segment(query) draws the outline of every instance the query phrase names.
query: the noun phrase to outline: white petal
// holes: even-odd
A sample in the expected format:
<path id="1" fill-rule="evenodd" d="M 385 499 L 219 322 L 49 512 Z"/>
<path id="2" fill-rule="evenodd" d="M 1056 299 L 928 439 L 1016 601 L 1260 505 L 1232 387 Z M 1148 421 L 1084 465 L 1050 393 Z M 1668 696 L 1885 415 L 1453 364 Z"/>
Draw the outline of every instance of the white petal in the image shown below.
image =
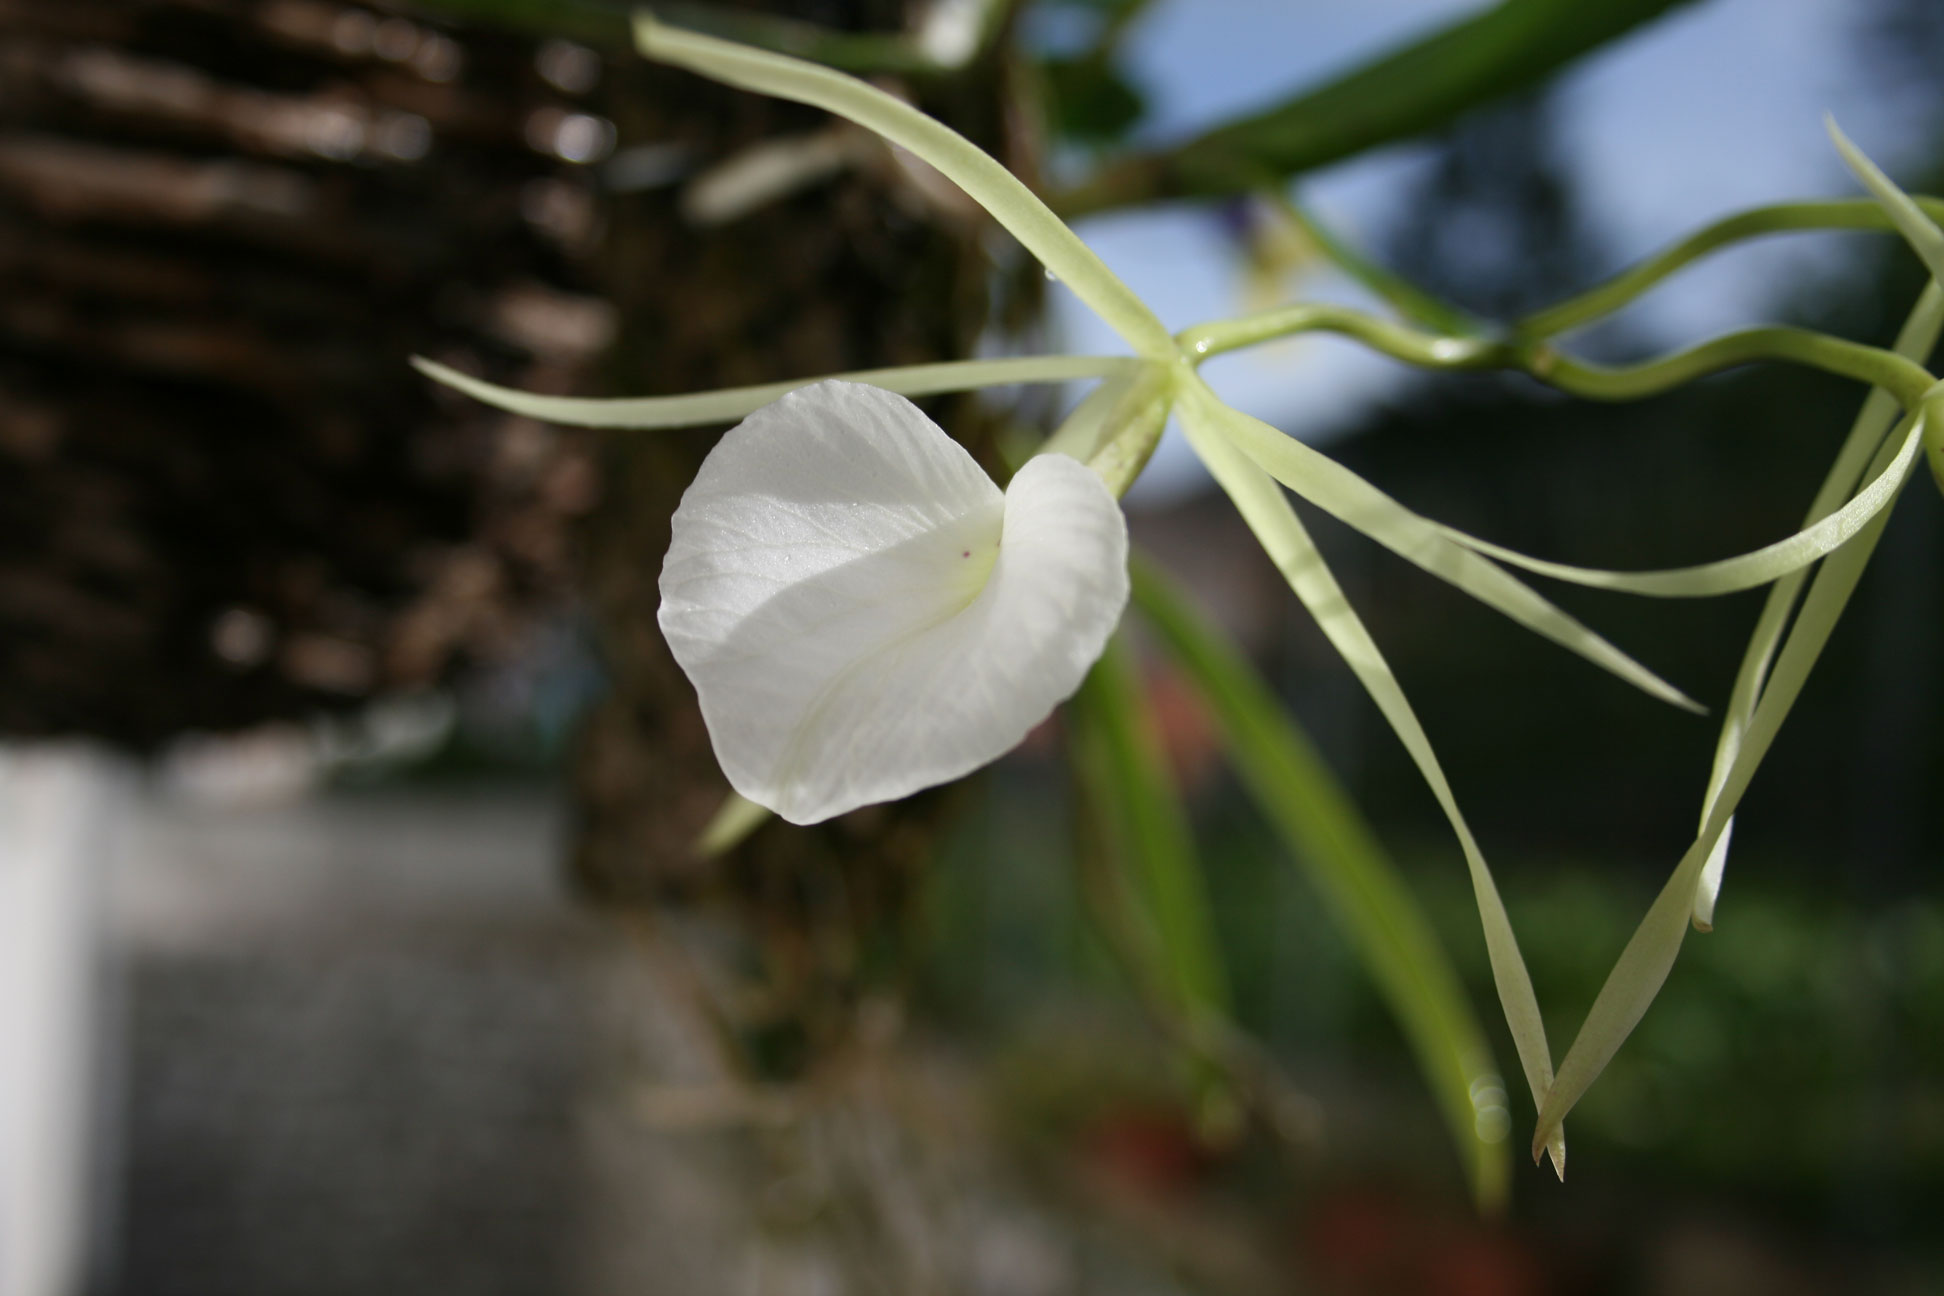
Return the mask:
<path id="1" fill-rule="evenodd" d="M 1091 470 L 1061 455 L 1030 460 L 1003 496 L 965 451 L 904 398 L 865 385 L 832 381 L 795 391 L 732 429 L 709 455 L 674 516 L 672 544 L 662 572 L 659 622 L 678 661 L 696 686 L 718 760 L 736 791 L 795 823 L 808 823 L 954 779 L 1005 753 L 1078 686 L 1118 621 L 1127 597 L 1125 524 L 1117 503 Z"/>

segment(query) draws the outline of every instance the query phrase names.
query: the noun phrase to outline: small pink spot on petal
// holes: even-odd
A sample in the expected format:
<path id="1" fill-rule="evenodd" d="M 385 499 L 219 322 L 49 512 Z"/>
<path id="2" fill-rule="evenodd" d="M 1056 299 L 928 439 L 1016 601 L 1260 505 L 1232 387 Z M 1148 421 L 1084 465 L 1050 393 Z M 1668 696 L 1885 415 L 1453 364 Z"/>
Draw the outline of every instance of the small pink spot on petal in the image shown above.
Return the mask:
<path id="1" fill-rule="evenodd" d="M 962 558 L 970 558 L 970 550 L 962 551 Z"/>

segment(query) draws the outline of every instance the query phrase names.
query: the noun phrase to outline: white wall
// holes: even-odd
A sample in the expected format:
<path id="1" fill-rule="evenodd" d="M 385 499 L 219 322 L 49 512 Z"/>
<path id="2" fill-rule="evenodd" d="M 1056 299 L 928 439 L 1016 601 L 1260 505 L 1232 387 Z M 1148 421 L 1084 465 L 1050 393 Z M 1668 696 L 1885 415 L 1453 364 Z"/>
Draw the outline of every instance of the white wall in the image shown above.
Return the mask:
<path id="1" fill-rule="evenodd" d="M 7 1296 L 74 1296 L 85 1279 L 93 1116 L 99 1109 L 96 1062 L 100 899 L 114 831 L 131 802 L 125 775 L 108 759 L 76 747 L 0 747 L 0 1292 Z"/>

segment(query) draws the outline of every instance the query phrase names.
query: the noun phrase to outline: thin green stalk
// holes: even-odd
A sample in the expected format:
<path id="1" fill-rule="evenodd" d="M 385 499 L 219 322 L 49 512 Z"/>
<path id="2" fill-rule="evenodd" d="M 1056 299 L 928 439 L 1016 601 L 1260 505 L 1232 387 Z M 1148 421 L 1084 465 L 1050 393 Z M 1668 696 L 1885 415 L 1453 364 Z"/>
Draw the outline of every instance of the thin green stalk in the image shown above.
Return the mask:
<path id="1" fill-rule="evenodd" d="M 1151 965 L 1143 973 L 1171 1002 L 1175 1012 L 1226 1018 L 1228 1010 L 1227 978 L 1186 811 L 1163 756 L 1160 738 L 1126 644 L 1116 637 L 1066 707 L 1075 767 L 1101 826 L 1104 854 L 1115 865 L 1143 936 L 1132 955 Z"/>
<path id="2" fill-rule="evenodd" d="M 1148 364 L 1134 381 L 1124 399 L 1117 404 L 1106 427 L 1107 436 L 1084 460 L 1116 497 L 1123 496 L 1139 476 L 1158 445 L 1177 395 L 1176 366 Z"/>
<path id="3" fill-rule="evenodd" d="M 1229 760 L 1266 818 L 1323 897 L 1396 1017 L 1469 1169 L 1479 1207 L 1489 1213 L 1501 1207 L 1508 1188 L 1505 1093 L 1481 1024 L 1435 932 L 1353 799 L 1258 673 L 1164 576 L 1137 555 L 1130 567 L 1134 603 L 1186 678 L 1195 686 L 1224 735 Z"/>
<path id="4" fill-rule="evenodd" d="M 1485 322 L 1438 298 L 1375 261 L 1330 230 L 1277 183 L 1262 190 L 1266 198 L 1309 239 L 1330 263 L 1399 312 L 1404 318 L 1440 333 L 1462 337 L 1480 337 L 1490 331 Z"/>
<path id="5" fill-rule="evenodd" d="M 1691 234 L 1604 283 L 1532 315 L 1513 326 L 1512 335 L 1525 340 L 1536 340 L 1571 331 L 1619 310 L 1680 269 L 1720 248 L 1748 239 L 1785 233 L 1818 230 L 1890 231 L 1896 227 L 1878 204 L 1867 199 L 1801 201 L 1756 208 L 1727 217 Z M 1944 200 L 1926 197 L 1914 199 L 1927 214 L 1944 219 Z"/>
<path id="6" fill-rule="evenodd" d="M 1027 449 L 1022 428 L 1020 464 L 1032 453 L 1059 453 L 1084 463 L 1105 446 L 1142 402 L 1135 388 L 1142 375 L 1138 369 L 1130 367 L 1099 383 L 1036 448 Z"/>
<path id="7" fill-rule="evenodd" d="M 735 848 L 772 817 L 773 812 L 732 790 L 696 839 L 693 848 L 697 855 L 707 858 L 721 855 Z"/>
<path id="8" fill-rule="evenodd" d="M 1046 383 L 1113 376 L 1131 371 L 1136 362 L 1124 357 L 1050 356 L 950 362 L 856 371 L 685 395 L 610 399 L 554 397 L 497 386 L 419 356 L 412 359 L 413 366 L 431 378 L 499 409 L 547 421 L 575 426 L 641 429 L 684 427 L 737 420 L 799 388 L 831 379 L 865 383 L 911 397 L 1022 383 Z"/>
<path id="9" fill-rule="evenodd" d="M 1944 232 L 1910 195 L 1905 193 L 1843 134 L 1832 118 L 1825 116 L 1825 125 L 1844 162 L 1870 192 L 1887 217 L 1928 268 L 1933 278 L 1944 282 Z"/>
<path id="10" fill-rule="evenodd" d="M 1460 370 L 1517 367 L 1522 360 L 1518 349 L 1506 343 L 1482 338 L 1440 335 L 1376 317 L 1345 305 L 1306 301 L 1234 319 L 1204 323 L 1176 334 L 1176 343 L 1184 355 L 1196 361 L 1304 332 L 1330 332 L 1348 336 L 1384 354 L 1424 369 Z"/>
<path id="11" fill-rule="evenodd" d="M 670 27 L 640 12 L 634 21 L 637 44 L 643 55 L 741 89 L 821 108 L 856 124 L 909 151 L 960 187 L 1138 352 L 1152 358 L 1171 358 L 1174 350 L 1166 330 L 1147 307 L 1021 180 L 960 134 L 885 91 L 825 67 Z"/>
<path id="12" fill-rule="evenodd" d="M 1685 0 L 1501 0 L 1262 111 L 1227 123 L 1190 140 L 1124 156 L 1053 200 L 1054 208 L 1070 218 L 1104 210 L 1181 197 L 1225 196 L 1259 188 L 1262 175 L 1290 176 L 1391 142 L 1445 127 L 1460 112 L 1535 83 L 1576 58 L 1661 15 Z"/>
<path id="13" fill-rule="evenodd" d="M 1944 228 L 1940 228 L 1935 211 L 1902 190 L 1843 134 L 1831 117 L 1825 117 L 1826 127 L 1841 156 L 1931 274 L 1934 283 L 1944 283 Z M 1934 480 L 1944 491 L 1944 428 L 1932 418 L 1925 432 L 1925 444 Z"/>
<path id="14" fill-rule="evenodd" d="M 1570 394 L 1601 401 L 1626 401 L 1656 395 L 1706 375 L 1755 362 L 1780 361 L 1818 369 L 1885 388 L 1907 409 L 1915 406 L 1935 380 L 1925 368 L 1890 351 L 1796 328 L 1769 327 L 1740 330 L 1654 360 L 1626 366 L 1603 366 L 1572 358 L 1547 344 L 1437 335 L 1329 303 L 1302 303 L 1236 319 L 1200 325 L 1177 334 L 1177 343 L 1194 361 L 1301 332 L 1326 331 L 1350 337 L 1386 355 L 1421 368 L 1438 371 L 1517 369 Z"/>
<path id="15" fill-rule="evenodd" d="M 1895 499 L 1918 452 L 1924 428 L 1913 424 L 1889 464 L 1841 507 L 1828 512 L 1785 539 L 1735 557 L 1681 568 L 1628 572 L 1584 567 L 1537 559 L 1440 524 L 1440 532 L 1475 552 L 1535 573 L 1591 587 L 1658 597 L 1687 598 L 1711 597 L 1763 585 L 1797 573 L 1849 540 Z M 1886 398 L 1884 406 L 1894 408 L 1894 403 Z"/>
<path id="16" fill-rule="evenodd" d="M 1816 369 L 1884 388 L 1906 409 L 1915 409 L 1935 380 L 1923 366 L 1882 348 L 1855 343 L 1807 330 L 1784 327 L 1763 327 L 1730 333 L 1674 354 L 1636 365 L 1607 367 L 1574 360 L 1550 348 L 1537 348 L 1524 366 L 1535 377 L 1575 396 L 1604 401 L 1629 401 L 1659 394 L 1704 376 L 1754 362 L 1779 361 Z"/>
<path id="17" fill-rule="evenodd" d="M 1542 1106 L 1554 1078 L 1551 1056 L 1531 980 L 1491 873 L 1456 803 L 1455 796 L 1422 727 L 1394 675 L 1362 621 L 1348 601 L 1278 483 L 1231 439 L 1244 416 L 1226 407 L 1196 382 L 1184 387 L 1180 418 L 1184 433 L 1286 580 L 1365 688 L 1405 747 L 1447 816 L 1465 854 L 1498 994 L 1535 1104 Z M 1563 1176 L 1565 1157 L 1563 1128 L 1554 1128 L 1548 1144 L 1557 1172 Z M 1280 816 L 1287 807 L 1273 800 L 1264 807 Z"/>
<path id="18" fill-rule="evenodd" d="M 1218 479 L 1213 458 L 1236 452 L 1303 498 L 1421 568 L 1657 698 L 1699 713 L 1705 708 L 1550 602 L 1513 574 L 1454 539 L 1439 526 L 1399 504 L 1370 483 L 1312 447 L 1222 402 L 1193 371 L 1187 371 L 1179 408 L 1188 440 Z"/>
<path id="19" fill-rule="evenodd" d="M 1391 354 L 1435 367 L 1473 368 L 1488 362 L 1544 375 L 1564 390 L 1595 399 L 1638 398 L 1702 374 L 1759 358 L 1789 359 L 1881 385 L 1908 406 L 1922 399 L 1932 380 L 1922 366 L 1893 353 L 1791 329 L 1763 329 L 1728 335 L 1685 352 L 1627 368 L 1604 368 L 1568 359 L 1544 346 L 1526 347 L 1484 340 L 1435 338 L 1340 306 L 1306 304 L 1183 333 L 1184 346 L 1206 356 L 1287 329 L 1322 328 L 1354 335 Z M 1707 597 L 1761 585 L 1810 564 L 1845 541 L 1892 498 L 1908 463 L 1921 448 L 1914 432 L 1889 472 L 1874 479 L 1856 498 L 1794 535 L 1749 553 L 1698 565 L 1659 571 L 1620 572 L 1537 559 L 1440 524 L 1427 523 L 1402 509 L 1379 509 L 1376 516 L 1420 530 L 1421 524 L 1474 553 L 1547 576 L 1589 586 L 1662 597 Z M 1338 514 L 1356 498 L 1376 501 L 1374 488 L 1344 472 L 1328 471 L 1340 489 L 1321 494 L 1315 481 L 1302 484 L 1285 472 L 1284 482 Z M 1284 446 L 1283 455 L 1303 458 L 1322 471 L 1321 455 Z M 1381 540 L 1381 531 L 1356 523 Z"/>
<path id="20" fill-rule="evenodd" d="M 1702 810 L 1703 831 L 1739 751 L 1787 623 L 1809 575 L 1806 569 L 1787 574 L 1771 588 L 1738 670 L 1724 716 Z M 1880 389 L 1873 389 L 1865 400 L 1840 451 L 1805 515 L 1805 529 L 1832 515 L 1855 488 L 1897 417 L 1895 402 Z M 1944 326 L 1944 291 L 1935 280 L 1929 282 L 1899 333 L 1894 350 L 1918 361 L 1930 355 Z M 1733 819 L 1728 820 L 1706 863 L 1697 886 L 1691 919 L 1696 931 L 1712 931 L 1715 906 L 1724 874 Z"/>
<path id="21" fill-rule="evenodd" d="M 1593 1004 L 1542 1103 L 1532 1146 L 1535 1160 L 1560 1130 L 1564 1119 L 1641 1019 L 1669 974 L 1689 926 L 1704 871 L 1753 776 L 1806 681 L 1871 556 L 1889 516 L 1886 511 L 1872 518 L 1850 542 L 1828 557 L 1812 581 L 1802 609 L 1740 738 L 1740 745 L 1717 788 L 1700 835 L 1684 855 L 1619 958 Z M 1894 436 L 1879 449 L 1872 471 L 1881 471 L 1889 462 Z"/>

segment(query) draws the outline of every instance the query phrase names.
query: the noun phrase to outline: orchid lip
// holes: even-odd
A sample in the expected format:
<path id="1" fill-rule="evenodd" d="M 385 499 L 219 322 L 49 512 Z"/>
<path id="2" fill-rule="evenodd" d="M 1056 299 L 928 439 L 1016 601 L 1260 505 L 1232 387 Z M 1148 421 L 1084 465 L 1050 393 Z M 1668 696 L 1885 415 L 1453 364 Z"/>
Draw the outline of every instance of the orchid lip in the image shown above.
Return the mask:
<path id="1" fill-rule="evenodd" d="M 1002 755 L 1076 689 L 1118 622 L 1127 597 L 1125 522 L 1113 497 L 1089 469 L 1060 454 L 1029 461 L 1003 494 L 958 444 L 902 397 L 860 384 L 829 381 L 792 393 L 725 433 L 683 498 L 661 579 L 660 624 L 678 662 L 695 685 L 718 761 L 738 793 L 802 825 L 955 779 Z"/>

